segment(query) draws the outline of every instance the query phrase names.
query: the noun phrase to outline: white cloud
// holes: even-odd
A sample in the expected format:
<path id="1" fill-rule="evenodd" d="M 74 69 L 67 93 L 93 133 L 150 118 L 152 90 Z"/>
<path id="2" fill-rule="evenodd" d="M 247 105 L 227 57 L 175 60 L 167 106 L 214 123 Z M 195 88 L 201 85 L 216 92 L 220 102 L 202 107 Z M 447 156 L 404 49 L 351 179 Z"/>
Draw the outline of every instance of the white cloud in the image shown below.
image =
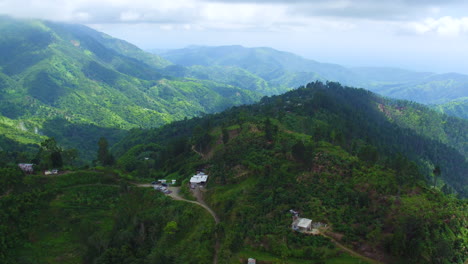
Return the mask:
<path id="1" fill-rule="evenodd" d="M 411 32 L 418 34 L 435 34 L 446 37 L 455 37 L 463 35 L 468 34 L 468 17 L 455 18 L 450 16 L 445 16 L 437 19 L 433 18 L 428 18 L 423 21 L 419 22 L 414 22 L 406 24 L 405 27 Z"/>
<path id="2" fill-rule="evenodd" d="M 137 21 L 142 18 L 141 14 L 137 12 L 133 11 L 125 11 L 120 14 L 120 20 L 124 21 Z"/>

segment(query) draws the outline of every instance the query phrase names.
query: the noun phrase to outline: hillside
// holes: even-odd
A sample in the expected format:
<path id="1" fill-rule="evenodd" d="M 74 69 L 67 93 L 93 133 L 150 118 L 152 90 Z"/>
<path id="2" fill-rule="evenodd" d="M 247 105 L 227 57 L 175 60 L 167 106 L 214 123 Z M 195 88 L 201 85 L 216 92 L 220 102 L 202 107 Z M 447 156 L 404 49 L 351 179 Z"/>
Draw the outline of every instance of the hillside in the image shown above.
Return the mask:
<path id="1" fill-rule="evenodd" d="M 459 99 L 451 101 L 447 103 L 439 105 L 435 105 L 434 108 L 439 111 L 448 115 L 455 116 L 461 118 L 468 119 L 468 97 L 464 97 Z"/>
<path id="2" fill-rule="evenodd" d="M 28 263 L 99 263 L 103 264 L 132 263 L 183 263 L 209 263 L 213 258 L 214 223 L 209 214 L 192 204 L 174 201 L 160 193 L 148 188 L 138 188 L 123 181 L 111 170 L 79 171 L 68 174 L 51 177 L 24 175 L 17 169 L 7 168 L 0 168 L 0 234 L 3 240 L 0 244 L 0 262 L 5 264 Z"/>
<path id="3" fill-rule="evenodd" d="M 160 52 L 161 56 L 172 62 L 189 68 L 198 65 L 206 67 L 217 66 L 242 68 L 264 80 L 268 83 L 272 91 L 286 91 L 314 80 L 325 81 L 335 81 L 351 86 L 364 88 L 388 97 L 408 100 L 426 104 L 442 104 L 468 95 L 468 76 L 454 73 L 444 74 L 438 74 L 427 72 L 416 72 L 400 69 L 376 67 L 349 68 L 334 64 L 322 63 L 306 59 L 294 54 L 280 51 L 269 48 L 247 48 L 240 46 L 226 46 L 214 47 L 192 46 L 187 48 Z"/>
<path id="4" fill-rule="evenodd" d="M 92 126 L 125 130 L 136 127 L 157 127 L 175 120 L 196 116 L 202 113 L 218 112 L 233 105 L 251 103 L 260 98 L 259 94 L 229 85 L 206 80 L 199 80 L 191 78 L 176 78 L 162 74 L 162 68 L 167 67 L 170 63 L 158 56 L 146 53 L 133 45 L 80 25 L 65 24 L 36 20 L 18 20 L 7 17 L 0 17 L 0 115 L 5 117 L 18 124 L 23 124 L 21 133 L 30 133 L 29 138 L 35 138 L 34 134 L 52 136 L 47 131 L 59 128 L 52 120 L 65 120 L 74 126 Z M 22 141 L 8 133 L 2 133 L 7 137 Z M 85 137 L 75 138 L 78 142 L 83 142 Z"/>
<path id="5" fill-rule="evenodd" d="M 292 232 L 290 209 L 299 210 L 301 215 L 331 226 L 323 233 L 366 256 L 387 263 L 463 263 L 468 255 L 466 235 L 466 200 L 455 199 L 454 191 L 460 198 L 467 195 L 467 162 L 466 145 L 456 150 L 454 146 L 466 143 L 467 121 L 439 115 L 438 126 L 426 123 L 436 112 L 418 104 L 386 99 L 364 90 L 343 87 L 336 83 L 322 83 L 316 82 L 279 96 L 266 97 L 257 104 L 234 108 L 219 114 L 173 123 L 160 129 L 135 130 L 113 148 L 118 166 L 137 178 L 141 175 L 150 175 L 155 178 L 170 177 L 186 184 L 190 175 L 197 169 L 204 169 L 210 176 L 204 196 L 221 220 L 218 236 L 221 236 L 220 263 L 237 263 L 247 255 L 263 260 L 274 259 L 288 263 L 325 262 L 340 256 L 339 251 L 325 237 L 311 237 Z M 440 175 L 433 173 L 438 165 L 441 171 Z M 442 137 L 452 138 L 443 143 Z"/>

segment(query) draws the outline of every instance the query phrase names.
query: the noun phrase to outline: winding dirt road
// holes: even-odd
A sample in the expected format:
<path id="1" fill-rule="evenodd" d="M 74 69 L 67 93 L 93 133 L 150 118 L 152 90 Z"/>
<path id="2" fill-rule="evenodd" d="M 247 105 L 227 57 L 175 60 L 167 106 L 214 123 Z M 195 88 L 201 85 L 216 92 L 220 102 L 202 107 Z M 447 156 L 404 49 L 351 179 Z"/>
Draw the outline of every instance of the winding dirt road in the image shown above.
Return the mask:
<path id="1" fill-rule="evenodd" d="M 201 196 L 196 194 L 197 190 L 199 192 L 198 187 L 195 191 L 195 196 L 197 199 L 197 201 L 188 200 L 180 196 L 180 187 L 169 187 L 168 189 L 173 192 L 168 195 L 169 196 L 175 200 L 179 200 L 199 205 L 200 206 L 207 210 L 212 216 L 217 225 L 220 221 L 219 217 L 215 214 L 215 213 L 204 201 Z"/>
<path id="2" fill-rule="evenodd" d="M 193 191 L 194 196 L 196 197 L 197 201 L 190 200 L 186 199 L 181 196 L 180 195 L 180 187 L 168 187 L 168 188 L 171 192 L 172 193 L 168 194 L 172 199 L 186 202 L 195 204 L 202 207 L 207 211 L 208 211 L 213 218 L 216 224 L 217 225 L 220 221 L 219 217 L 216 214 L 204 201 L 200 190 L 197 186 Z M 215 241 L 215 245 L 214 247 L 215 251 L 213 259 L 213 264 L 217 264 L 218 262 L 218 255 L 220 247 L 220 242 L 218 237 L 216 233 Z M 153 184 L 138 184 L 134 183 L 135 186 L 140 187 L 149 187 L 153 188 Z"/>

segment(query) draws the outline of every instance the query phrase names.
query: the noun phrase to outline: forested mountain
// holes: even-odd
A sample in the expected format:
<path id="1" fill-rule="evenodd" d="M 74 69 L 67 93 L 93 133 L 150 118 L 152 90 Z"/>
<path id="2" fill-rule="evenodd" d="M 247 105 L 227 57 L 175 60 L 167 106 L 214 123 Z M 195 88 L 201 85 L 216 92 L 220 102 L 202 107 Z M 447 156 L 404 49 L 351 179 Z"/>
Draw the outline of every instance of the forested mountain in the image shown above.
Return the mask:
<path id="1" fill-rule="evenodd" d="M 365 256 L 383 263 L 463 263 L 468 256 L 468 236 L 466 208 L 467 184 L 467 121 L 445 116 L 416 103 L 387 99 L 363 89 L 348 88 L 336 83 L 314 82 L 282 95 L 263 98 L 259 103 L 235 107 L 220 113 L 174 122 L 159 128 L 131 130 L 110 152 L 115 158 L 115 163 L 100 163 L 105 166 L 53 176 L 25 175 L 15 167 L 0 163 L 0 233 L 0 262 L 5 263 L 31 263 L 44 262 L 112 264 L 119 263 L 245 263 L 248 257 L 254 257 L 260 262 L 301 264 L 306 263 L 373 263 L 361 257 Z M 202 170 L 209 175 L 208 182 L 201 192 L 207 205 L 214 211 L 215 217 L 191 201 L 175 201 L 162 193 L 135 183 L 139 181 L 148 182 L 158 179 L 176 180 L 186 198 L 190 199 L 189 177 L 197 170 Z M 291 208 L 302 216 L 327 225 L 317 237 L 291 231 L 292 219 Z M 343 252 L 342 245 L 362 256 L 357 259 Z M 50 140 L 41 146 L 41 151 L 49 151 L 55 148 Z"/>
<path id="2" fill-rule="evenodd" d="M 399 69 L 371 67 L 361 68 L 348 68 L 334 64 L 321 63 L 303 58 L 291 53 L 278 51 L 270 48 L 247 48 L 240 46 L 228 46 L 214 47 L 192 46 L 187 48 L 160 52 L 161 56 L 176 64 L 188 67 L 190 70 L 195 64 L 210 68 L 211 66 L 224 67 L 236 67 L 241 68 L 261 78 L 269 84 L 271 91 L 285 91 L 297 87 L 313 80 L 328 81 L 337 81 L 344 84 L 367 89 L 389 97 L 408 100 L 426 104 L 440 104 L 468 96 L 468 76 L 454 73 L 444 74 L 438 74 L 427 72 L 416 72 Z M 215 80 L 217 78 L 209 78 Z"/>
<path id="3" fill-rule="evenodd" d="M 209 204 L 219 214 L 222 224 L 217 234 L 221 239 L 220 263 L 233 263 L 246 254 L 282 260 L 287 263 L 301 263 L 305 260 L 323 263 L 338 256 L 329 242 L 320 237 L 308 237 L 290 232 L 291 216 L 288 209 L 299 210 L 303 216 L 332 225 L 327 234 L 352 247 L 363 254 L 386 263 L 463 263 L 467 256 L 466 201 L 454 197 L 466 197 L 468 193 L 467 121 L 442 115 L 419 104 L 383 98 L 366 90 L 343 87 L 337 83 L 314 82 L 280 96 L 265 97 L 257 104 L 239 107 L 217 114 L 185 121 L 175 122 L 160 129 L 134 130 L 113 148 L 118 167 L 130 173 L 137 178 L 141 175 L 151 175 L 156 178 L 167 177 L 177 179 L 184 187 L 193 171 L 203 168 L 210 176 L 206 196 Z"/>
<path id="4" fill-rule="evenodd" d="M 63 143 L 65 137 L 76 146 L 88 139 L 90 135 L 77 133 L 80 125 L 119 129 L 129 129 L 135 127 L 156 127 L 172 121 L 207 113 L 220 111 L 232 105 L 251 103 L 260 98 L 259 94 L 229 85 L 212 81 L 164 76 L 161 69 L 171 64 L 158 56 L 146 53 L 133 45 L 80 25 L 65 24 L 36 20 L 19 20 L 0 16 L 0 115 L 2 119 L 3 135 L 24 143 L 30 143 L 43 135 L 52 136 L 51 130 L 55 131 L 59 141 Z M 65 131 L 60 131 L 64 122 L 75 128 L 71 130 L 69 135 L 64 135 Z M 16 129 L 21 137 L 14 137 L 12 130 Z M 88 142 L 94 146 L 96 142 Z"/>
<path id="5" fill-rule="evenodd" d="M 464 97 L 459 99 L 451 101 L 450 102 L 439 105 L 433 106 L 436 108 L 435 109 L 448 115 L 455 116 L 466 119 L 468 119 L 468 97 Z"/>

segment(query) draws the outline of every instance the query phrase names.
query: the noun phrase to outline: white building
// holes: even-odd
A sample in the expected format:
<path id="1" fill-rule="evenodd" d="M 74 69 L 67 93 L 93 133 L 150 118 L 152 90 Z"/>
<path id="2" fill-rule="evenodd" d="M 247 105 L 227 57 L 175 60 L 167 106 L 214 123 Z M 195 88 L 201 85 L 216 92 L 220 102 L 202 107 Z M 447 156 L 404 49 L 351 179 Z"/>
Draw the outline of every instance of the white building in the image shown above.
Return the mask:
<path id="1" fill-rule="evenodd" d="M 308 231 L 312 230 L 312 220 L 307 218 L 297 218 L 293 223 L 293 229 L 299 231 Z"/>
<path id="2" fill-rule="evenodd" d="M 190 182 L 191 185 L 199 184 L 203 184 L 207 182 L 208 177 L 209 176 L 202 172 L 199 172 L 199 173 L 191 177 Z"/>

